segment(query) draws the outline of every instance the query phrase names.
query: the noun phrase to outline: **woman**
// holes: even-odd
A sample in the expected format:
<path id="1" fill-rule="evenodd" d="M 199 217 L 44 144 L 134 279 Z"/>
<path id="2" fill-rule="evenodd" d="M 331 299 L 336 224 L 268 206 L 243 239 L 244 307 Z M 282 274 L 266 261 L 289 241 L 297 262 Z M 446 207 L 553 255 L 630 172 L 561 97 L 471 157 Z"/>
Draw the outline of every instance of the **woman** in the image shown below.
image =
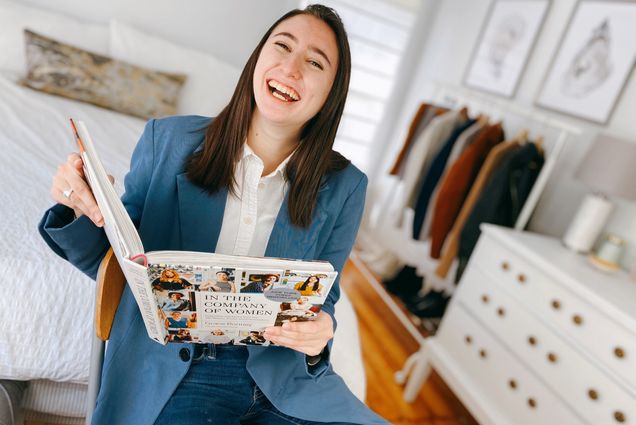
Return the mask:
<path id="1" fill-rule="evenodd" d="M 323 285 L 320 284 L 320 280 L 318 276 L 312 275 L 303 282 L 298 282 L 294 287 L 295 290 L 299 291 L 301 295 L 306 296 L 318 296 L 322 295 Z"/>
<path id="2" fill-rule="evenodd" d="M 215 119 L 197 116 L 175 117 L 149 121 L 134 152 L 122 200 L 138 230 L 146 250 L 172 249 L 246 255 L 326 260 L 340 272 L 351 249 L 361 219 L 367 182 L 366 176 L 331 148 L 346 100 L 350 71 L 350 56 L 346 34 L 338 16 L 331 9 L 317 5 L 285 14 L 267 31 L 248 60 L 230 102 Z M 340 377 L 333 372 L 329 359 L 334 326 L 334 305 L 340 294 L 336 281 L 315 321 L 290 323 L 282 328 L 268 327 L 263 336 L 280 347 L 187 344 L 158 344 L 149 339 L 129 287 L 125 288 L 112 327 L 93 424 L 240 424 L 335 423 L 387 424 L 352 395 Z M 52 195 L 59 204 L 48 210 L 40 224 L 40 232 L 53 250 L 93 278 L 108 246 L 101 215 L 83 177 L 81 160 L 73 153 L 53 179 Z"/>
<path id="3" fill-rule="evenodd" d="M 242 293 L 262 293 L 272 288 L 275 283 L 279 281 L 279 276 L 275 274 L 265 274 L 261 280 L 256 280 L 251 282 L 245 286 L 239 291 Z"/>
<path id="4" fill-rule="evenodd" d="M 152 283 L 153 288 L 157 290 L 167 290 L 171 291 L 189 289 L 193 286 L 186 280 L 181 278 L 175 270 L 170 268 L 166 268 L 166 269 L 162 271 L 160 277 L 156 278 Z"/>
<path id="5" fill-rule="evenodd" d="M 233 281 L 229 281 L 229 272 L 224 270 L 216 272 L 216 281 L 209 280 L 201 284 L 199 288 L 200 291 L 227 292 L 236 292 L 236 288 Z"/>

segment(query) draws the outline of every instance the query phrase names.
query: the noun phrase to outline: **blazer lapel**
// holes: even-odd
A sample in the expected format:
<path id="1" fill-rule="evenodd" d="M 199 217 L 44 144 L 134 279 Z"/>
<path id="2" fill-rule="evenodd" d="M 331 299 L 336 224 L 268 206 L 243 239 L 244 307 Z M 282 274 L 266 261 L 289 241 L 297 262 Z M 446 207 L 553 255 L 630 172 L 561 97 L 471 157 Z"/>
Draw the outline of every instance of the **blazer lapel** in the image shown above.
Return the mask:
<path id="1" fill-rule="evenodd" d="M 327 216 L 320 202 L 317 202 L 312 222 L 309 228 L 305 229 L 292 224 L 288 212 L 288 196 L 289 190 L 285 195 L 284 200 L 279 211 L 266 248 L 265 256 L 296 259 L 305 259 L 313 247 L 320 230 Z M 328 190 L 329 185 L 325 182 L 319 191 L 319 195 Z"/>
<path id="2" fill-rule="evenodd" d="M 177 175 L 177 185 L 180 220 L 181 249 L 204 252 L 214 252 L 219 238 L 228 191 L 224 188 L 211 195 L 188 180 L 186 173 Z"/>

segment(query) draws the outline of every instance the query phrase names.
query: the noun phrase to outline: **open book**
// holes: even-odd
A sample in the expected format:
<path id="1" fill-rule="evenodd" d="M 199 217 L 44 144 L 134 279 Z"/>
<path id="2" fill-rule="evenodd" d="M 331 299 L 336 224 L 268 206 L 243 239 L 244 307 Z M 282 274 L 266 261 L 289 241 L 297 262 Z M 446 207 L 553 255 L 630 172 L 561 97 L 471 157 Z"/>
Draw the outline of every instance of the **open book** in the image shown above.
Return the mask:
<path id="1" fill-rule="evenodd" d="M 137 230 L 115 190 L 109 180 L 84 123 L 71 119 L 71 124 L 84 164 L 84 172 L 104 219 L 106 234 L 138 305 L 150 338 L 162 344 L 170 342 L 231 343 L 237 344 L 270 345 L 262 336 L 263 328 L 273 325 L 281 325 L 287 321 L 305 321 L 314 319 L 326 299 L 337 274 L 330 263 L 322 261 L 306 261 L 261 257 L 235 256 L 201 252 L 177 251 L 161 251 L 145 252 Z"/>

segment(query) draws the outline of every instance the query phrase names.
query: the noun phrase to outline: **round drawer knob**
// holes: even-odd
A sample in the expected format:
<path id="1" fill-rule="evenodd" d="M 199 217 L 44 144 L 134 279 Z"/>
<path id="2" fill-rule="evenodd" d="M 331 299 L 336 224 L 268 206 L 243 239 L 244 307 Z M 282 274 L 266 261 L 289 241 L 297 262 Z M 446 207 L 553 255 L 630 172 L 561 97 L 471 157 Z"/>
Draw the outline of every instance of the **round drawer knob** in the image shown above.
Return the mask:
<path id="1" fill-rule="evenodd" d="M 510 266 L 508 262 L 507 261 L 503 261 L 501 264 L 501 266 L 502 270 L 507 271 L 510 269 Z"/>
<path id="2" fill-rule="evenodd" d="M 480 357 L 485 358 L 487 357 L 487 353 L 486 350 L 482 349 L 478 351 L 480 352 L 479 353 Z"/>
<path id="3" fill-rule="evenodd" d="M 536 337 L 533 336 L 529 336 L 527 339 L 528 343 L 533 346 L 535 346 L 537 344 L 537 340 Z"/>
<path id="4" fill-rule="evenodd" d="M 592 388 L 590 388 L 587 393 L 589 398 L 593 400 L 598 400 L 599 396 L 598 392 L 594 389 Z"/>
<path id="5" fill-rule="evenodd" d="M 560 301 L 555 299 L 556 300 L 552 300 L 551 305 L 553 309 L 558 310 L 561 308 L 561 304 Z"/>
<path id="6" fill-rule="evenodd" d="M 482 302 L 485 304 L 486 304 L 489 302 L 489 298 L 488 295 L 484 294 L 481 297 Z"/>
<path id="7" fill-rule="evenodd" d="M 510 379 L 508 382 L 509 387 L 514 390 L 517 388 L 517 383 L 514 379 Z"/>
<path id="8" fill-rule="evenodd" d="M 626 420 L 626 418 L 623 412 L 619 411 L 615 411 L 614 413 L 614 417 L 616 421 L 620 423 L 624 423 Z"/>
<path id="9" fill-rule="evenodd" d="M 557 359 L 557 355 L 555 353 L 549 352 L 547 355 L 548 360 L 552 363 L 556 363 L 558 358 Z"/>
<path id="10" fill-rule="evenodd" d="M 503 307 L 499 307 L 497 310 L 497 314 L 501 317 L 504 317 L 505 315 L 505 309 Z"/>
<path id="11" fill-rule="evenodd" d="M 521 283 L 525 283 L 527 280 L 527 278 L 525 274 L 519 274 L 517 277 L 518 282 Z"/>
<path id="12" fill-rule="evenodd" d="M 464 339 L 466 343 L 466 344 L 470 345 L 472 342 L 472 337 L 470 335 L 466 335 Z"/>
<path id="13" fill-rule="evenodd" d="M 527 399 L 527 402 L 530 408 L 536 408 L 537 404 L 536 400 L 532 397 Z"/>
<path id="14" fill-rule="evenodd" d="M 579 326 L 582 325 L 583 321 L 583 319 L 581 315 L 575 314 L 572 318 L 573 321 L 575 325 Z"/>
<path id="15" fill-rule="evenodd" d="M 626 354 L 623 348 L 619 347 L 615 347 L 614 352 L 615 356 L 622 359 L 623 358 L 627 355 Z"/>

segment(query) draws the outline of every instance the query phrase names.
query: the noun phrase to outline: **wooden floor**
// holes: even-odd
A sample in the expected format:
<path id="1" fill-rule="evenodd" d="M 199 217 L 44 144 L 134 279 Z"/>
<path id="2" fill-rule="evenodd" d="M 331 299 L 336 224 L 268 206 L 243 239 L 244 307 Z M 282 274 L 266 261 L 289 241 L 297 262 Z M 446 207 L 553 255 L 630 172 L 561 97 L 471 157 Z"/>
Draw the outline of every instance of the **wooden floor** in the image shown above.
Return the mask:
<path id="1" fill-rule="evenodd" d="M 417 399 L 411 404 L 405 402 L 402 397 L 403 387 L 395 383 L 394 373 L 400 369 L 409 355 L 419 348 L 417 343 L 394 315 L 353 262 L 349 261 L 345 266 L 341 279 L 341 286 L 346 290 L 358 317 L 363 356 L 367 378 L 367 405 L 394 425 L 439 425 L 478 424 L 434 371 L 422 389 Z"/>

